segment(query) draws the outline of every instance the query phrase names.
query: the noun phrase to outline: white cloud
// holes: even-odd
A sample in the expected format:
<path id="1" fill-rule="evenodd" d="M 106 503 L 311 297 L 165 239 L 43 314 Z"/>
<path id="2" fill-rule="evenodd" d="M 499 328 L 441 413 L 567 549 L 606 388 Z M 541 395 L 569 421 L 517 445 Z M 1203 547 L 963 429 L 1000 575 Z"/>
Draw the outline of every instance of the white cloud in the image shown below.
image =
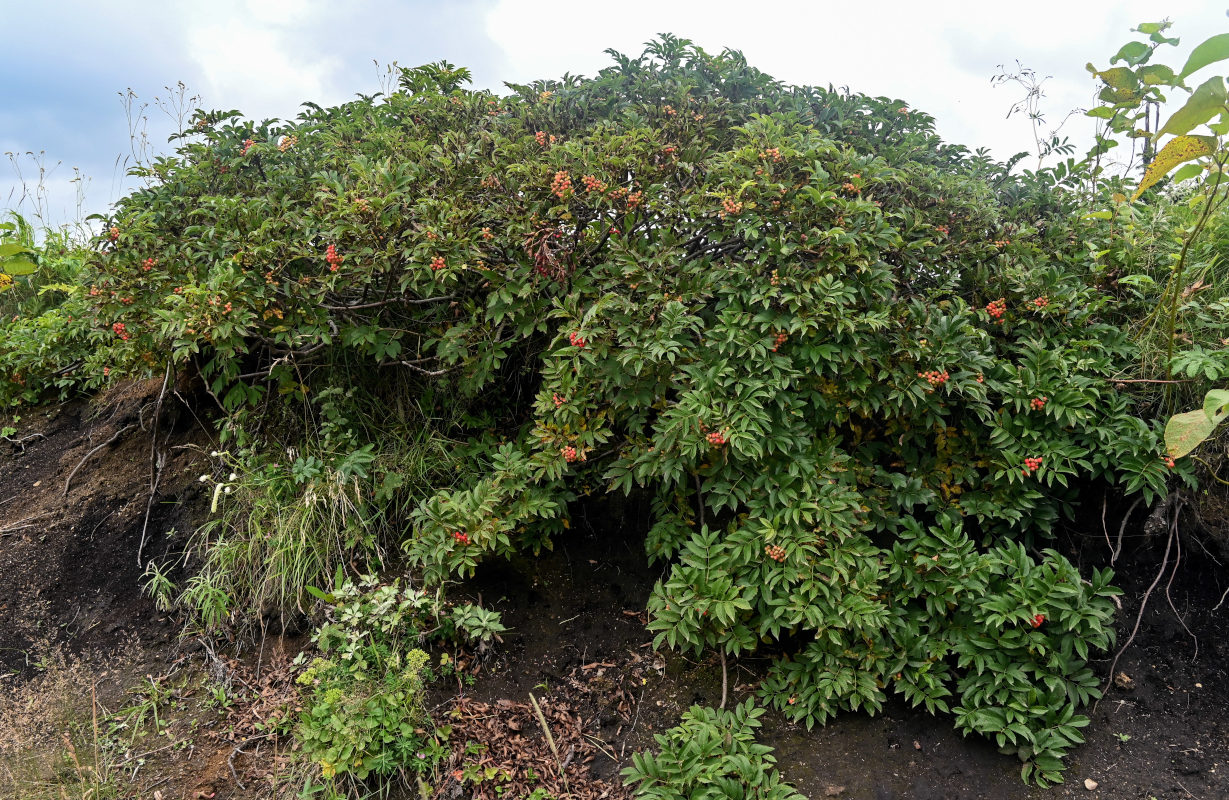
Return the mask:
<path id="1" fill-rule="evenodd" d="M 265 2 L 231 0 L 202 6 L 185 17 L 185 44 L 189 55 L 199 68 L 205 84 L 199 88 L 212 105 L 236 108 L 251 116 L 279 116 L 290 119 L 298 112 L 300 101 L 311 99 L 322 104 L 331 104 L 343 100 L 346 94 L 335 91 L 333 77 L 341 67 L 338 58 L 303 46 L 303 33 L 319 25 L 328 9 L 324 4 L 310 0 L 272 0 Z"/>

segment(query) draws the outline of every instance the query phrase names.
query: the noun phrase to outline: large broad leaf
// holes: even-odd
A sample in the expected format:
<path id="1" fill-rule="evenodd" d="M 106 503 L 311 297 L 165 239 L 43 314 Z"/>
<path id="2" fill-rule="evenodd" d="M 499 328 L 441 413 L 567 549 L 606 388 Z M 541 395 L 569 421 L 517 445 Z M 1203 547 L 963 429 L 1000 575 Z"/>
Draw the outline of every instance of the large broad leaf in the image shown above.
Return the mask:
<path id="1" fill-rule="evenodd" d="M 8 258 L 20 254 L 34 253 L 35 251 L 20 244 L 9 242 L 11 243 L 0 244 L 0 259 Z"/>
<path id="2" fill-rule="evenodd" d="M 32 274 L 37 271 L 37 265 L 27 260 L 21 259 L 17 259 L 0 262 L 0 271 L 12 276 L 23 276 Z"/>
<path id="3" fill-rule="evenodd" d="M 1217 424 L 1229 416 L 1229 391 L 1223 390 L 1211 390 L 1206 394 L 1204 402 L 1203 411 L 1213 422 Z"/>
<path id="4" fill-rule="evenodd" d="M 1110 61 L 1111 64 L 1116 63 L 1121 60 L 1131 65 L 1135 65 L 1147 60 L 1151 53 L 1151 48 L 1145 43 L 1136 41 L 1125 44 Z"/>
<path id="5" fill-rule="evenodd" d="M 1149 165 L 1133 197 L 1137 199 L 1146 190 L 1167 174 L 1177 165 L 1187 161 L 1214 153 L 1217 145 L 1217 138 L 1209 136 L 1178 136 L 1172 140 L 1160 151 Z"/>
<path id="6" fill-rule="evenodd" d="M 1175 183 L 1179 183 L 1196 177 L 1205 171 L 1203 165 L 1199 164 L 1189 164 L 1177 170 L 1170 178 Z"/>
<path id="7" fill-rule="evenodd" d="M 1167 450 L 1170 456 L 1174 458 L 1185 456 L 1208 438 L 1215 430 L 1217 426 L 1229 416 L 1229 391 L 1221 390 L 1211 390 L 1205 397 L 1203 408 L 1198 409 L 1173 416 L 1166 425 L 1164 436 Z"/>
<path id="8" fill-rule="evenodd" d="M 1198 409 L 1173 416 L 1166 425 L 1164 436 L 1166 448 L 1171 457 L 1178 458 L 1186 455 L 1207 439 L 1215 429 L 1217 424 L 1210 419 L 1203 409 Z"/>
<path id="9" fill-rule="evenodd" d="M 1104 83 L 1116 90 L 1132 90 L 1138 87 L 1139 81 L 1134 72 L 1130 69 L 1126 67 L 1120 67 L 1100 71 L 1095 73 Z"/>
<path id="10" fill-rule="evenodd" d="M 1147 85 L 1172 85 L 1177 82 L 1177 77 L 1171 68 L 1165 65 L 1158 64 L 1143 66 L 1138 70 L 1137 75 L 1141 82 Z"/>
<path id="11" fill-rule="evenodd" d="M 1229 33 L 1224 33 L 1212 37 L 1195 47 L 1181 73 L 1180 77 L 1185 78 L 1207 65 L 1229 58 Z"/>
<path id="12" fill-rule="evenodd" d="M 1183 107 L 1176 111 L 1157 132 L 1158 137 L 1164 134 L 1182 135 L 1187 133 L 1196 126 L 1208 121 L 1225 107 L 1226 95 L 1224 80 L 1220 75 L 1207 80 L 1196 89 Z"/>

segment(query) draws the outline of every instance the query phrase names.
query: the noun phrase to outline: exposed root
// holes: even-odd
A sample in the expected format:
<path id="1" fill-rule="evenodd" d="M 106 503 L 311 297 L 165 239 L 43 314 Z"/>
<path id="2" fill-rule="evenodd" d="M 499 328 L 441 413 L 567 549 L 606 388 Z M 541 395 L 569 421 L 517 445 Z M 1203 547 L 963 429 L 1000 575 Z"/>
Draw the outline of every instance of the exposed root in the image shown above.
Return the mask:
<path id="1" fill-rule="evenodd" d="M 70 490 L 72 479 L 87 460 L 97 452 L 110 445 L 120 438 L 121 436 L 134 427 L 134 425 L 129 424 L 117 431 L 110 439 L 92 449 L 81 459 L 67 477 L 63 491 L 63 495 L 66 499 Z"/>

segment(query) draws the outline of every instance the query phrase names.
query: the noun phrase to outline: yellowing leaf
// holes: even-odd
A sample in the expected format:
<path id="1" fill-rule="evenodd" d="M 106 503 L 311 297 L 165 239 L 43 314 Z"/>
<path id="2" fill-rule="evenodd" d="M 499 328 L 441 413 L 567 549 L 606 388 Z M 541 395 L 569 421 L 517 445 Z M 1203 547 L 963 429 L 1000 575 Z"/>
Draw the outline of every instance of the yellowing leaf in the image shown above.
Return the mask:
<path id="1" fill-rule="evenodd" d="M 1171 140 L 1156 156 L 1147 169 L 1132 199 L 1138 199 L 1141 194 L 1157 182 L 1179 164 L 1200 157 L 1210 155 L 1215 152 L 1217 141 L 1213 136 L 1178 136 Z"/>

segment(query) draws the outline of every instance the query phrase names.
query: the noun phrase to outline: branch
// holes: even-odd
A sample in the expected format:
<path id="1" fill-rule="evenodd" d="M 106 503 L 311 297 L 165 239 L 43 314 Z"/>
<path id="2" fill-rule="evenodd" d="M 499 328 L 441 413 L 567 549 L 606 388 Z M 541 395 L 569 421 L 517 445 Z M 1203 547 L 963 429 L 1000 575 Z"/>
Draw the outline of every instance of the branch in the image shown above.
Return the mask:
<path id="1" fill-rule="evenodd" d="M 328 310 L 343 311 L 364 309 L 380 307 L 394 304 L 417 305 L 439 302 L 455 299 L 456 295 L 442 296 L 416 299 L 406 298 L 394 298 L 380 301 L 343 305 L 322 305 L 321 307 Z"/>

